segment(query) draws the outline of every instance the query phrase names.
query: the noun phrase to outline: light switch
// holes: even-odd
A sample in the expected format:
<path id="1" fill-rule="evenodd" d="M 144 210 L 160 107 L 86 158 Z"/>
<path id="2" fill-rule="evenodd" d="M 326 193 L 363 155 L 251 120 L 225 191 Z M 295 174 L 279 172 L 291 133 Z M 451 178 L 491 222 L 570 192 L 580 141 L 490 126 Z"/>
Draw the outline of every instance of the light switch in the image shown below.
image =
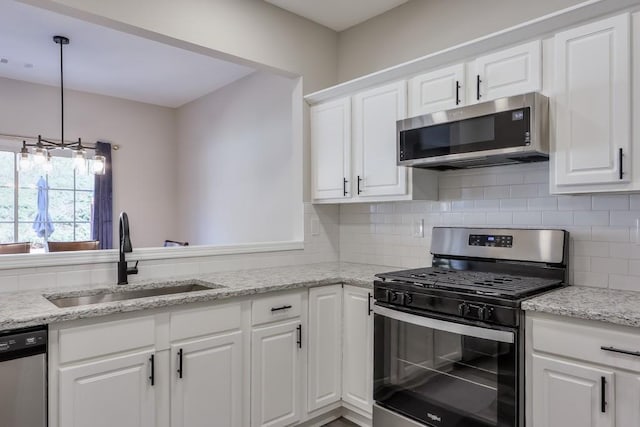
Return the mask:
<path id="1" fill-rule="evenodd" d="M 419 219 L 414 221 L 413 228 L 413 237 L 416 238 L 424 238 L 424 219 Z"/>
<path id="2" fill-rule="evenodd" d="M 320 234 L 320 228 L 319 219 L 317 218 L 312 218 L 311 221 L 311 235 L 316 236 Z"/>

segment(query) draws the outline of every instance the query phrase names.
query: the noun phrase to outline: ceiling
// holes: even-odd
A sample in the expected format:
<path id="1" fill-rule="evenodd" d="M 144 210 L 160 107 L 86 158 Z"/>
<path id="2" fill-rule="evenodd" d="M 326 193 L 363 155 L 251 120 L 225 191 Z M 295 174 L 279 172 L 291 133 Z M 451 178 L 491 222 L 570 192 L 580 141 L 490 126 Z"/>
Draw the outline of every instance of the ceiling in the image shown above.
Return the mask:
<path id="1" fill-rule="evenodd" d="M 35 83 L 59 86 L 59 46 L 53 42 L 52 37 L 57 34 L 69 37 L 71 41 L 64 49 L 64 66 L 65 88 L 122 98 L 174 108 L 205 95 L 255 71 L 251 68 L 167 45 L 10 0 L 0 0 L 0 76 Z"/>
<path id="2" fill-rule="evenodd" d="M 356 25 L 405 3 L 410 0 L 264 0 L 267 2 L 339 32 Z"/>

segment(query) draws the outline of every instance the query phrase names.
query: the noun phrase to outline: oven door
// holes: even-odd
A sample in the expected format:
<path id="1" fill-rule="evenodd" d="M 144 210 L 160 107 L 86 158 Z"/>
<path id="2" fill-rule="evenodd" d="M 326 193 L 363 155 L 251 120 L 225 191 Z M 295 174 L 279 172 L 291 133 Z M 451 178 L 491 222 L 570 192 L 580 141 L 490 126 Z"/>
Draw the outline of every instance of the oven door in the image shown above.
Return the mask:
<path id="1" fill-rule="evenodd" d="M 517 389 L 518 349 L 516 330 L 500 330 L 426 317 L 376 305 L 374 309 L 374 399 L 377 405 L 426 425 L 442 427 L 513 427 L 518 425 L 518 394 Z M 379 427 L 374 416 L 374 427 Z"/>

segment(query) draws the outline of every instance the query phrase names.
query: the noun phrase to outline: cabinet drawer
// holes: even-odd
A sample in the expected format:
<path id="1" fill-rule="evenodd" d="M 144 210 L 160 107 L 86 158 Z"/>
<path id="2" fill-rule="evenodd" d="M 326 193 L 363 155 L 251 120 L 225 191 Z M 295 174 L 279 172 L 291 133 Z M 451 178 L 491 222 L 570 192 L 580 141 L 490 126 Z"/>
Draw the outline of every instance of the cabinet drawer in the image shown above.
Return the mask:
<path id="1" fill-rule="evenodd" d="M 640 357 L 616 352 L 603 350 L 602 347 L 634 352 L 640 352 L 640 334 L 621 330 L 613 326 L 594 326 L 579 324 L 571 324 L 543 319 L 533 319 L 532 336 L 533 350 L 560 355 L 618 368 L 640 371 Z"/>
<path id="2" fill-rule="evenodd" d="M 171 314 L 170 339 L 172 341 L 214 334 L 230 330 L 240 329 L 242 325 L 242 310 L 240 304 L 226 305 L 179 311 Z"/>
<path id="3" fill-rule="evenodd" d="M 99 323 L 59 330 L 59 363 L 63 363 L 137 349 L 155 346 L 155 321 L 153 316 Z"/>
<path id="4" fill-rule="evenodd" d="M 301 293 L 297 292 L 262 298 L 254 301 L 252 307 L 252 325 L 267 323 L 301 316 L 302 300 Z"/>

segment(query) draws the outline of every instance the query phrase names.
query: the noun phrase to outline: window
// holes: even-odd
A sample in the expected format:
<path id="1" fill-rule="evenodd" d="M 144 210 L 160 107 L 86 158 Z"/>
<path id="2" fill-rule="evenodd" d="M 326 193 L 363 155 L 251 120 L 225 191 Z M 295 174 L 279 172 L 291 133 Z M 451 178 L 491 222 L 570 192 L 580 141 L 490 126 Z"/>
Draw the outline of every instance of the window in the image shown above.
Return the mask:
<path id="1" fill-rule="evenodd" d="M 94 182 L 94 175 L 81 175 L 74 170 L 71 158 L 62 156 L 63 152 L 52 152 L 52 170 L 46 174 L 40 167 L 34 166 L 30 170 L 16 172 L 17 155 L 13 152 L 0 151 L 0 243 L 21 242 L 30 241 L 33 249 L 42 249 L 46 241 L 78 241 L 91 239 L 91 224 L 93 208 Z M 48 238 L 38 236 L 33 226 L 38 210 L 38 182 L 42 176 L 48 187 L 48 210 L 54 230 Z"/>

